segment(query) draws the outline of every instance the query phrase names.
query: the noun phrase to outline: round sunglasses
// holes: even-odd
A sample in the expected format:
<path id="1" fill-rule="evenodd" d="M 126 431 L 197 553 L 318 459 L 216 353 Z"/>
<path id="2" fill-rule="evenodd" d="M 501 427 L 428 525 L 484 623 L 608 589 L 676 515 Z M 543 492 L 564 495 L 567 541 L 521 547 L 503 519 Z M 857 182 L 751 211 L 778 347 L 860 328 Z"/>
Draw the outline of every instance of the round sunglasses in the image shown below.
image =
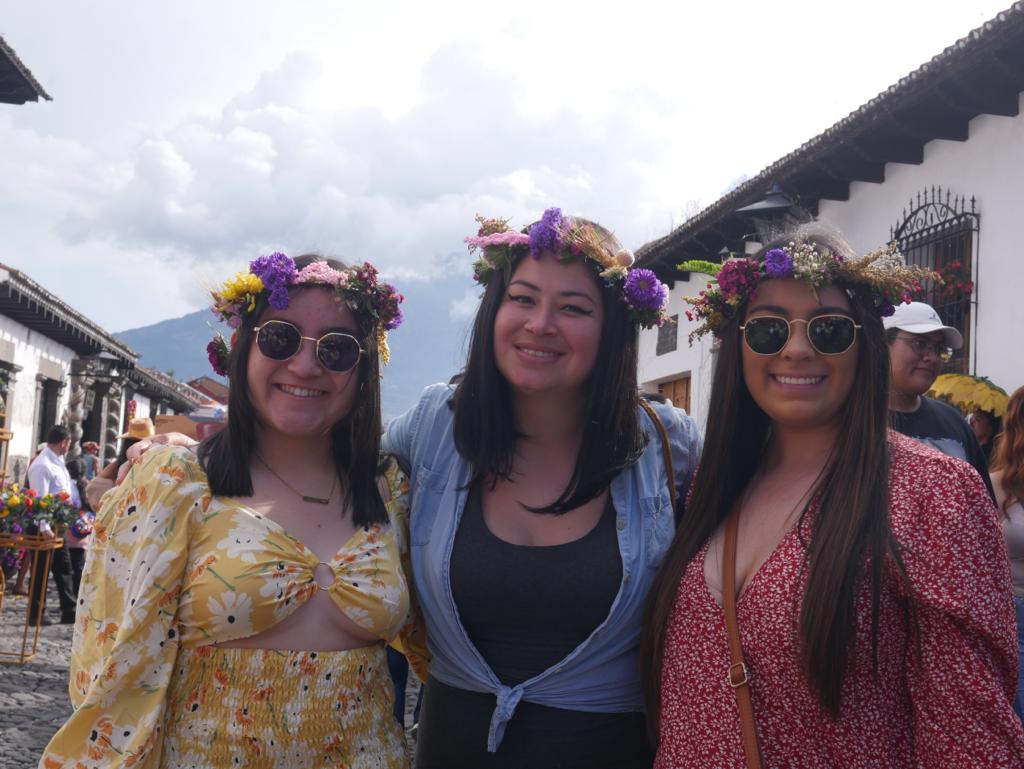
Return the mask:
<path id="1" fill-rule="evenodd" d="M 253 329 L 256 333 L 256 344 L 261 353 L 267 358 L 278 361 L 288 360 L 298 353 L 304 340 L 315 343 L 317 360 L 327 370 L 338 373 L 347 372 L 354 368 L 365 351 L 361 347 L 359 341 L 349 334 L 340 332 L 329 332 L 317 339 L 303 336 L 298 328 L 290 322 L 279 320 L 271 320 Z"/>
<path id="2" fill-rule="evenodd" d="M 792 323 L 805 323 L 808 340 L 813 349 L 821 355 L 839 355 L 850 349 L 856 338 L 856 331 L 862 327 L 845 315 L 821 315 L 808 320 L 798 319 L 790 320 L 777 316 L 761 316 L 749 319 L 745 324 L 740 326 L 746 346 L 754 353 L 760 355 L 775 355 L 783 350 L 792 333 Z"/>

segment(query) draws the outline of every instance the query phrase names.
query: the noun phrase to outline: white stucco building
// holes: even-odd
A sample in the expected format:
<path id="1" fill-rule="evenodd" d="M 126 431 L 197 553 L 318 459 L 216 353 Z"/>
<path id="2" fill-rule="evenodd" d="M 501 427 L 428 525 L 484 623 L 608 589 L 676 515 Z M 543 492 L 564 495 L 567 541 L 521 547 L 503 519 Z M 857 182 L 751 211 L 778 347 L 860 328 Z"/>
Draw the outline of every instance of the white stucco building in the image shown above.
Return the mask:
<path id="1" fill-rule="evenodd" d="M 951 369 L 990 378 L 1009 392 L 1024 384 L 1024 197 L 1024 3 L 1019 3 L 950 47 L 849 116 L 729 193 L 667 236 L 638 250 L 640 262 L 655 269 L 672 286 L 669 313 L 679 317 L 679 328 L 643 331 L 640 342 L 640 380 L 646 389 L 660 389 L 704 422 L 715 354 L 708 337 L 690 347 L 686 337 L 696 325 L 687 321 L 681 296 L 695 294 L 706 284 L 706 276 L 681 273 L 674 266 L 687 259 L 721 260 L 724 255 L 756 252 L 764 240 L 807 215 L 838 229 L 858 252 L 867 252 L 895 239 L 910 261 L 974 284 L 971 291 L 935 290 L 927 297 L 948 324 L 960 327 L 966 346 L 949 365 Z"/>
<path id="2" fill-rule="evenodd" d="M 23 480 L 27 463 L 51 426 L 59 423 L 69 427 L 73 440 L 71 456 L 78 454 L 82 440 L 94 440 L 102 446 L 101 457 L 112 459 L 118 448 L 117 435 L 123 431 L 130 402 L 138 416 L 187 413 L 199 406 L 200 394 L 166 375 L 136 366 L 138 354 L 18 270 L 0 264 L 0 398 L 3 402 L 0 419 L 0 471 L 8 482 Z"/>

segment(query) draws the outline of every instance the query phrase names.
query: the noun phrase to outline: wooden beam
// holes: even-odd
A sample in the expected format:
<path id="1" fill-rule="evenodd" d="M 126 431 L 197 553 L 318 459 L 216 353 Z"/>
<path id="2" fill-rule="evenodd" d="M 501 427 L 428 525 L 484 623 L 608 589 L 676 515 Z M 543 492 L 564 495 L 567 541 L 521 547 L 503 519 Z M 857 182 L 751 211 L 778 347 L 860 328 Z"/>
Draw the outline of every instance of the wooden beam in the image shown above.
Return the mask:
<path id="1" fill-rule="evenodd" d="M 1007 79 L 1012 86 L 1020 90 L 1024 87 L 1022 80 L 1022 72 L 1024 72 L 1024 65 L 1019 46 L 1011 46 L 1003 47 L 989 46 L 984 49 L 984 60 L 998 69 L 1003 77 Z"/>
<path id="2" fill-rule="evenodd" d="M 889 111 L 889 118 L 902 132 L 909 136 L 927 141 L 938 139 L 958 141 L 966 141 L 969 136 L 969 122 L 967 117 L 961 116 L 952 117 L 947 115 L 928 114 L 923 111 L 905 112 Z"/>
<path id="3" fill-rule="evenodd" d="M 800 190 L 800 204 L 809 209 L 811 203 L 823 198 L 833 200 L 849 200 L 849 182 L 835 177 L 808 169 L 806 173 L 794 176 L 789 182 L 790 186 L 796 190 Z"/>
<path id="4" fill-rule="evenodd" d="M 946 103 L 958 107 L 963 113 L 989 114 L 1013 117 L 1018 114 L 1019 98 L 1016 92 L 1010 93 L 1007 89 L 994 90 L 986 86 L 975 83 L 966 83 L 963 78 L 956 73 L 951 73 L 949 79 L 939 85 L 936 90 Z"/>
<path id="5" fill-rule="evenodd" d="M 815 166 L 823 171 L 826 176 L 843 182 L 860 181 L 875 183 L 883 183 L 885 178 L 883 163 L 870 163 L 849 155 L 844 157 L 839 153 L 829 153 L 814 161 Z"/>
<path id="6" fill-rule="evenodd" d="M 888 132 L 876 132 L 870 136 L 851 140 L 849 145 L 866 160 L 885 163 L 898 163 L 920 165 L 923 161 L 924 141 L 897 137 Z"/>

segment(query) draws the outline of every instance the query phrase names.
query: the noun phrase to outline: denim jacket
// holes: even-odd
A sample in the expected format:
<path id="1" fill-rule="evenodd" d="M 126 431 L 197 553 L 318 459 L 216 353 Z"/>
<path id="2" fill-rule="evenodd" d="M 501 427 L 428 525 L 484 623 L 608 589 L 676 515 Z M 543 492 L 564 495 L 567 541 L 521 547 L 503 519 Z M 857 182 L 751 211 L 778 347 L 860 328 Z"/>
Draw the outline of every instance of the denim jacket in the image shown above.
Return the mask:
<path id="1" fill-rule="evenodd" d="M 632 712 L 644 710 L 638 671 L 638 645 L 645 599 L 656 571 L 675 531 L 660 437 L 645 413 L 641 418 L 651 439 L 639 460 L 613 480 L 611 488 L 623 574 L 622 583 L 605 621 L 561 662 L 513 688 L 501 683 L 476 649 L 462 626 L 450 586 L 450 561 L 456 532 L 467 500 L 471 466 L 456 450 L 453 435 L 454 414 L 447 404 L 454 389 L 444 384 L 427 387 L 416 407 L 390 423 L 384 437 L 384 451 L 395 455 L 410 479 L 410 539 L 415 590 L 426 621 L 431 662 L 429 674 L 444 684 L 470 691 L 493 693 L 497 699 L 489 730 L 488 751 L 495 752 L 520 700 L 566 709 L 596 712 Z M 701 439 L 692 418 L 669 404 L 652 403 L 667 431 L 673 456 L 674 486 L 680 500 L 686 491 L 700 455 Z"/>

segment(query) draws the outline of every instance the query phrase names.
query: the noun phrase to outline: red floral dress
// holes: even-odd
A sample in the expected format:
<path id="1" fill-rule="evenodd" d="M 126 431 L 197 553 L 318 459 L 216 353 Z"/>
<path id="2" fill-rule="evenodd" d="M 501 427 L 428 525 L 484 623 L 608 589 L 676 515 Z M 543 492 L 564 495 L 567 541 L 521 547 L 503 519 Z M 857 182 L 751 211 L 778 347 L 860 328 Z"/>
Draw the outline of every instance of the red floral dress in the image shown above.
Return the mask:
<path id="1" fill-rule="evenodd" d="M 909 620 L 906 591 L 889 568 L 881 595 L 877 677 L 872 670 L 869 587 L 865 583 L 859 598 L 854 663 L 844 682 L 842 715 L 836 720 L 822 714 L 800 666 L 798 633 L 799 607 L 805 584 L 801 569 L 813 508 L 800 526 L 791 530 L 754 576 L 736 606 L 746 661 L 751 671 L 752 698 L 765 766 L 774 769 L 1024 767 L 1024 731 L 1011 706 L 1017 682 L 1017 638 L 1006 550 L 994 508 L 979 477 L 970 466 L 891 432 L 890 511 L 892 531 L 903 547 L 904 559 L 916 602 L 917 630 Z M 703 573 L 707 544 L 685 571 L 668 627 L 662 673 L 660 741 L 656 769 L 728 769 L 744 766 L 740 721 L 733 691 L 725 679 L 729 660 L 723 611 L 707 588 Z"/>

